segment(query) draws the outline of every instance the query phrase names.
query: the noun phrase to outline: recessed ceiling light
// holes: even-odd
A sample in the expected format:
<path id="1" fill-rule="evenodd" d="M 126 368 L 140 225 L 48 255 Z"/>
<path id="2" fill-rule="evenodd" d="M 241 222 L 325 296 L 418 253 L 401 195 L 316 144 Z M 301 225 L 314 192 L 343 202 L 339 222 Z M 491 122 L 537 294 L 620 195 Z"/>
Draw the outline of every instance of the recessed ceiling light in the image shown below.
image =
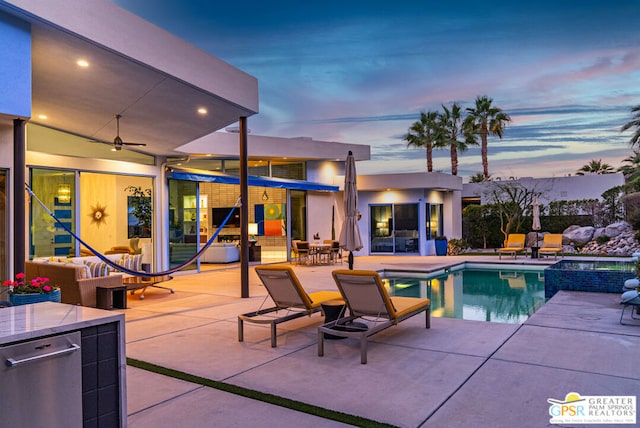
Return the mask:
<path id="1" fill-rule="evenodd" d="M 44 120 L 48 119 L 48 116 L 44 114 L 40 114 L 39 113 L 38 118 Z"/>
<path id="2" fill-rule="evenodd" d="M 89 67 L 89 63 L 88 61 L 83 59 L 79 59 L 77 62 L 77 65 L 84 68 Z"/>
<path id="3" fill-rule="evenodd" d="M 201 108 L 198 108 L 197 112 L 199 112 L 197 113 L 201 115 L 205 115 L 209 112 L 208 111 L 206 108 L 202 107 L 199 107 Z"/>

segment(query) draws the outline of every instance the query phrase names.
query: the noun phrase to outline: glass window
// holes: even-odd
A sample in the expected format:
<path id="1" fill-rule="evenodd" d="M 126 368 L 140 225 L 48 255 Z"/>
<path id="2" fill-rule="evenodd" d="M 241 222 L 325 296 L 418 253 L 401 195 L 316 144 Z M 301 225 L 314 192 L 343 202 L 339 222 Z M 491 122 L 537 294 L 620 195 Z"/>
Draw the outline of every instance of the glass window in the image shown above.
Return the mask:
<path id="1" fill-rule="evenodd" d="M 239 160 L 224 160 L 223 164 L 224 168 L 224 172 L 230 175 L 234 175 L 239 176 L 240 174 L 240 164 Z"/>
<path id="2" fill-rule="evenodd" d="M 306 180 L 306 164 L 303 162 L 287 162 L 271 161 L 271 173 L 273 177 L 291 179 L 302 180 Z"/>
<path id="3" fill-rule="evenodd" d="M 75 209 L 77 202 L 75 198 L 75 173 L 71 171 L 33 168 L 30 172 L 30 178 L 31 188 L 40 201 L 68 228 L 75 233 Z M 30 237 L 29 254 L 30 258 L 57 256 L 65 257 L 75 254 L 75 239 L 62 227 L 47 212 L 38 202 L 30 204 Z"/>
<path id="4" fill-rule="evenodd" d="M 438 236 L 443 236 L 443 204 L 434 204 L 426 203 L 426 239 L 433 239 Z"/>

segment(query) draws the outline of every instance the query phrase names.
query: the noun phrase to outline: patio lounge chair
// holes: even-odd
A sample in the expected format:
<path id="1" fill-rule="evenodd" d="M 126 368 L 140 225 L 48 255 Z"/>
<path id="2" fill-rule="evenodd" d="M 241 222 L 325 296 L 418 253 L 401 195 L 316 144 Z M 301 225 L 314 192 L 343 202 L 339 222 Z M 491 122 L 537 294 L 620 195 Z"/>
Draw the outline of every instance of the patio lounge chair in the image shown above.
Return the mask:
<path id="1" fill-rule="evenodd" d="M 307 294 L 303 288 L 293 270 L 287 266 L 261 266 L 255 268 L 256 272 L 269 294 L 276 306 L 262 309 L 262 305 L 258 310 L 244 314 L 238 316 L 238 341 L 243 342 L 244 321 L 259 324 L 269 324 L 271 328 L 271 347 L 277 347 L 276 328 L 277 324 L 305 316 L 310 316 L 314 313 L 322 310 L 321 304 L 331 300 L 342 300 L 342 297 L 338 291 L 320 291 Z M 282 315 L 272 316 L 281 310 Z"/>
<path id="2" fill-rule="evenodd" d="M 498 249 L 499 255 L 499 259 L 501 259 L 502 254 L 509 254 L 513 255 L 514 259 L 517 258 L 517 252 L 524 251 L 525 238 L 526 238 L 525 234 L 509 234 L 507 240 L 505 247 Z"/>
<path id="3" fill-rule="evenodd" d="M 387 292 L 378 273 L 374 271 L 354 270 L 337 270 L 332 272 L 333 277 L 346 302 L 350 312 L 349 316 L 340 318 L 336 321 L 324 324 L 318 328 L 318 356 L 324 356 L 324 333 L 341 337 L 351 337 L 360 339 L 361 363 L 367 364 L 367 338 L 372 335 L 394 325 L 419 313 L 425 312 L 425 327 L 430 329 L 430 300 L 426 298 L 403 297 L 397 296 L 390 297 Z M 356 319 L 363 322 L 352 322 Z"/>
<path id="4" fill-rule="evenodd" d="M 538 251 L 539 256 L 544 254 L 549 255 L 553 254 L 556 260 L 558 253 L 562 251 L 562 234 L 545 234 L 543 238 L 543 242 L 542 246 Z"/>

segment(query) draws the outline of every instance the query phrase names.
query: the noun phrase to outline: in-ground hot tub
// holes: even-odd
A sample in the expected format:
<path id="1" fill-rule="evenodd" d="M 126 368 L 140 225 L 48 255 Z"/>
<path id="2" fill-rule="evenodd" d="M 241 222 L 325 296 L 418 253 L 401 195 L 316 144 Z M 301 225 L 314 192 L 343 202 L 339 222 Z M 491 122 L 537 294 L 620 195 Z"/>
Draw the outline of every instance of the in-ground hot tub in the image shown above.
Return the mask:
<path id="1" fill-rule="evenodd" d="M 545 297 L 550 298 L 560 290 L 620 293 L 625 280 L 636 277 L 635 268 L 635 263 L 631 261 L 588 261 L 566 260 L 554 264 L 544 270 L 545 281 Z"/>

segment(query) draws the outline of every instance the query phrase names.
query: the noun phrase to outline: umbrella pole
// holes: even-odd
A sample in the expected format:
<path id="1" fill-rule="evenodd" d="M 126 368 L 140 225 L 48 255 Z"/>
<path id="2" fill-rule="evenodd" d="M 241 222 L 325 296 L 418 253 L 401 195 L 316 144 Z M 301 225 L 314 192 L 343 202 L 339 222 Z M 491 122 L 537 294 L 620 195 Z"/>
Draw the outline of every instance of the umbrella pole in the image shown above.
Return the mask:
<path id="1" fill-rule="evenodd" d="M 348 266 L 349 270 L 353 270 L 354 258 L 353 253 L 354 252 L 350 251 L 348 257 Z"/>

